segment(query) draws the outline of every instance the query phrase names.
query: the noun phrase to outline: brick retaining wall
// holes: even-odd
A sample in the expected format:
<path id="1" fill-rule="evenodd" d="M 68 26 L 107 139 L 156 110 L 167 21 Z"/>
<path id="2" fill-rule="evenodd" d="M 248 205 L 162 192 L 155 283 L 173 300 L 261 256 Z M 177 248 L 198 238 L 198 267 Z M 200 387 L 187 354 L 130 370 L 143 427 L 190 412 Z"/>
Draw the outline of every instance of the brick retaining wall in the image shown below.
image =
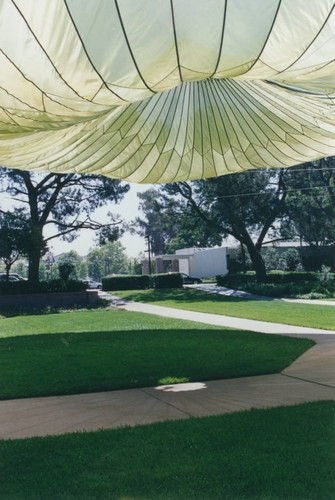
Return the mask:
<path id="1" fill-rule="evenodd" d="M 82 292 L 71 292 L 30 294 L 10 295 L 0 295 L 0 308 L 10 309 L 33 308 L 45 308 L 46 306 L 63 307 L 73 307 L 78 305 L 83 306 L 95 306 L 98 300 L 98 290 L 87 290 Z"/>

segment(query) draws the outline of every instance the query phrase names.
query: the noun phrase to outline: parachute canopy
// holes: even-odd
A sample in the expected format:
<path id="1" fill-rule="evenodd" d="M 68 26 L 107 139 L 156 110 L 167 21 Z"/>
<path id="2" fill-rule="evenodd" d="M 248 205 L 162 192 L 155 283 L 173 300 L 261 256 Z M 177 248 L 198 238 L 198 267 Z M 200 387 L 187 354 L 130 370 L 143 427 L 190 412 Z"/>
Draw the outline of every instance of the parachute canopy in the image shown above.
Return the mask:
<path id="1" fill-rule="evenodd" d="M 335 154 L 335 1 L 322 0 L 0 0 L 0 164 L 7 167 L 38 171 L 92 173 L 142 183 L 168 182 L 203 178 L 263 167 L 284 167 Z"/>

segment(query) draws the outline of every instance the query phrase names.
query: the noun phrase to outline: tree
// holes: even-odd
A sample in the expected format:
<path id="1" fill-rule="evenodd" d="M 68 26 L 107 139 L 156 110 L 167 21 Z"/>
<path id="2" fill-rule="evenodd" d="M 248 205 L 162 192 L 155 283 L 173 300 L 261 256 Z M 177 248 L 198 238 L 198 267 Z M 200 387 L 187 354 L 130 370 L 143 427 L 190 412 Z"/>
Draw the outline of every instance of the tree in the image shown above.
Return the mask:
<path id="1" fill-rule="evenodd" d="M 60 273 L 60 264 L 64 263 L 68 263 L 73 264 L 73 269 L 70 276 L 71 279 L 77 279 L 81 278 L 82 279 L 86 278 L 87 274 L 87 265 L 82 258 L 76 251 L 72 250 L 71 251 L 64 253 L 59 257 L 58 262 L 58 273 Z"/>
<path id="2" fill-rule="evenodd" d="M 170 214 L 167 214 L 166 204 L 163 205 L 162 200 L 160 200 L 160 194 L 156 189 L 152 188 L 142 193 L 138 193 L 137 195 L 140 200 L 139 207 L 145 217 L 137 217 L 134 222 L 137 233 L 144 237 L 149 236 L 150 238 L 152 252 L 157 255 L 164 253 L 166 242 L 177 235 L 175 218 L 171 220 Z"/>
<path id="3" fill-rule="evenodd" d="M 13 213 L 9 212 L 0 212 L 0 258 L 3 262 L 5 266 L 5 271 L 8 277 L 12 265 L 22 256 L 29 252 L 30 246 L 30 225 L 28 220 L 24 216 L 22 210 L 16 209 Z"/>
<path id="4" fill-rule="evenodd" d="M 39 268 L 39 280 L 43 281 L 47 279 L 48 278 L 47 267 L 45 263 L 46 262 L 41 261 Z"/>
<path id="5" fill-rule="evenodd" d="M 200 224 L 205 225 L 206 230 L 224 237 L 231 235 L 247 248 L 258 281 L 266 281 L 266 270 L 263 258 L 261 254 L 261 249 L 266 236 L 276 237 L 279 231 L 275 224 L 277 220 L 281 217 L 286 196 L 286 187 L 284 181 L 286 170 L 279 170 L 271 169 L 228 175 L 199 181 L 174 183 L 163 187 L 164 192 L 173 196 L 180 195 L 186 200 L 182 211 L 192 216 L 194 227 Z"/>
<path id="6" fill-rule="evenodd" d="M 289 248 L 284 252 L 281 255 L 278 262 L 278 266 L 277 269 L 281 269 L 282 270 L 291 272 L 294 271 L 299 271 L 303 269 L 301 261 L 301 257 L 297 249 L 293 248 Z"/>
<path id="7" fill-rule="evenodd" d="M 12 271 L 15 273 L 19 274 L 21 277 L 26 278 L 27 278 L 27 267 L 25 263 L 21 260 L 20 260 L 13 265 Z"/>
<path id="8" fill-rule="evenodd" d="M 93 279 L 100 281 L 102 277 L 111 274 L 129 274 L 131 267 L 130 259 L 125 255 L 125 249 L 120 242 L 109 242 L 99 248 L 96 248 L 90 251 L 87 257 L 88 273 Z"/>
<path id="9" fill-rule="evenodd" d="M 75 265 L 73 263 L 67 262 L 63 262 L 58 265 L 58 270 L 60 278 L 60 279 L 65 281 L 69 280 L 71 274 L 74 270 L 75 269 Z"/>
<path id="10" fill-rule="evenodd" d="M 49 241 L 55 238 L 62 238 L 67 241 L 71 241 L 78 236 L 78 231 L 82 229 L 88 229 L 102 232 L 102 241 L 115 240 L 118 236 L 120 231 L 119 226 L 120 222 L 109 212 L 110 222 L 104 225 L 92 219 L 90 213 L 108 200 L 117 203 L 129 189 L 129 186 L 118 180 L 111 179 L 101 176 L 86 174 L 79 175 L 75 174 L 35 174 L 27 171 L 13 170 L 0 167 L 0 184 L 3 192 L 9 193 L 15 201 L 26 206 L 25 217 L 29 217 L 31 228 L 31 244 L 28 252 L 29 264 L 28 280 L 38 281 L 40 259 Z M 47 226 L 54 228 L 54 233 L 49 236 L 44 236 L 44 231 Z"/>
<path id="11" fill-rule="evenodd" d="M 153 253 L 157 255 L 165 253 L 174 253 L 178 248 L 194 247 L 213 246 L 221 243 L 222 238 L 201 220 L 197 219 L 195 224 L 193 213 L 187 211 L 186 206 L 180 198 L 173 196 L 169 196 L 162 187 L 159 191 L 152 188 L 138 195 L 141 201 L 140 208 L 145 218 L 139 216 L 134 222 L 137 233 L 143 236 L 150 236 L 151 248 Z"/>
<path id="12" fill-rule="evenodd" d="M 289 170 L 286 175 L 286 183 L 290 186 L 290 190 L 286 199 L 285 206 L 286 218 L 283 225 L 282 231 L 284 236 L 297 236 L 309 243 L 312 247 L 316 249 L 321 246 L 335 244 L 335 157 L 331 157 L 300 165 Z"/>
<path id="13" fill-rule="evenodd" d="M 266 268 L 267 271 L 276 270 L 280 269 L 279 265 L 280 257 L 279 253 L 277 249 L 273 247 L 268 247 L 270 248 L 266 248 L 263 254 L 263 257 Z"/>

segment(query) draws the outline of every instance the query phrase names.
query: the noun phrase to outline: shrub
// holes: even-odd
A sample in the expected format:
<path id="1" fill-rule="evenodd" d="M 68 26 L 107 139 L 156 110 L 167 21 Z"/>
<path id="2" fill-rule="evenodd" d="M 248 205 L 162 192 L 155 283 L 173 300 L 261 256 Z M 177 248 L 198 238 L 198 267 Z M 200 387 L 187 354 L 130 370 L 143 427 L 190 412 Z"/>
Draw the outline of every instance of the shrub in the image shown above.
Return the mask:
<path id="1" fill-rule="evenodd" d="M 102 288 L 104 291 L 117 290 L 128 290 L 145 289 L 149 288 L 150 280 L 149 275 L 133 275 L 121 276 L 115 275 L 117 276 L 107 276 L 102 278 Z"/>
<path id="2" fill-rule="evenodd" d="M 258 295 L 274 297 L 287 297 L 310 298 L 323 298 L 335 296 L 335 283 L 334 274 L 327 272 L 327 279 L 320 280 L 320 275 L 313 273 L 287 273 L 276 271 L 267 274 L 267 283 L 257 283 L 255 274 L 248 274 L 221 276 L 217 276 L 217 281 L 218 285 L 249 292 Z"/>
<path id="3" fill-rule="evenodd" d="M 285 271 L 298 271 L 302 270 L 301 257 L 297 249 L 293 248 L 289 248 L 284 252 L 281 255 L 279 259 L 278 265 L 278 269 L 281 269 Z"/>
<path id="4" fill-rule="evenodd" d="M 280 271 L 272 271 L 267 274 L 266 284 L 292 284 L 300 282 L 315 282 L 317 278 L 317 274 L 310 272 L 295 272 L 287 273 Z M 255 272 L 249 272 L 246 274 L 229 274 L 224 276 L 220 275 L 216 277 L 218 286 L 224 286 L 230 288 L 237 288 L 247 286 L 252 283 L 256 283 L 256 276 Z"/>
<path id="5" fill-rule="evenodd" d="M 65 280 L 55 279 L 57 280 L 43 281 L 36 283 L 32 283 L 28 281 L 12 281 L 8 282 L 4 281 L 0 282 L 0 293 L 12 295 L 42 293 L 69 292 L 77 292 L 86 290 L 87 286 L 86 284 L 80 281 L 73 280 L 63 281 Z"/>
<path id="6" fill-rule="evenodd" d="M 255 282 L 256 280 L 256 273 L 254 272 L 249 272 L 246 274 L 238 274 L 218 275 L 216 276 L 216 280 L 218 285 L 230 288 L 234 288 L 242 287 L 247 284 L 251 282 Z"/>
<path id="7" fill-rule="evenodd" d="M 267 271 L 278 269 L 278 263 L 280 258 L 279 253 L 277 249 L 273 247 L 269 247 L 271 248 L 263 249 L 262 254 L 265 266 Z"/>
<path id="8" fill-rule="evenodd" d="M 63 262 L 58 265 L 58 270 L 60 278 L 60 279 L 65 281 L 69 280 L 70 274 L 74 271 L 75 267 L 76 266 L 72 263 L 68 262 Z"/>
<path id="9" fill-rule="evenodd" d="M 154 288 L 182 288 L 183 286 L 183 278 L 181 274 L 182 273 L 164 273 L 160 274 L 156 274 L 152 276 L 152 284 Z"/>

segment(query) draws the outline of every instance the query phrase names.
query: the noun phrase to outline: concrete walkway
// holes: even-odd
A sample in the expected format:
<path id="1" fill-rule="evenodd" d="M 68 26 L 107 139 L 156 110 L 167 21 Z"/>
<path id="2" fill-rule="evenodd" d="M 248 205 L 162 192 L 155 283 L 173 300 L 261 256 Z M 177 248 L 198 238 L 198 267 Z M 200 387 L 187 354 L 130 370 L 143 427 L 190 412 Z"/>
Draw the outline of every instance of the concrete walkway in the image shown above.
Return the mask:
<path id="1" fill-rule="evenodd" d="M 159 421 L 216 415 L 254 408 L 265 408 L 321 400 L 335 400 L 335 332 L 303 328 L 271 324 L 270 332 L 265 332 L 312 338 L 318 343 L 289 367 L 279 374 L 215 381 L 190 383 L 110 392 L 1 401 L 0 406 L 0 439 L 20 438 L 58 434 L 83 430 L 97 430 L 101 428 L 114 428 L 126 425 L 148 424 Z M 246 322 L 243 328 L 250 330 L 258 324 L 262 327 L 262 322 L 177 310 L 144 304 L 127 303 L 116 298 L 113 302 L 129 310 L 140 310 L 144 312 L 199 321 L 199 314 L 201 322 L 226 326 L 233 326 L 220 323 L 223 318 Z M 282 331 L 283 326 L 288 328 L 287 332 Z"/>
<path id="2" fill-rule="evenodd" d="M 224 327 L 227 327 L 264 333 L 280 334 L 309 335 L 319 335 L 317 334 L 330 335 L 335 334 L 335 330 L 328 330 L 275 323 L 266 322 L 255 320 L 215 314 L 204 313 L 155 305 L 129 301 L 106 293 L 102 292 L 98 295 L 109 300 L 111 304 L 129 311 L 140 312 L 178 319 L 187 320 Z"/>
<path id="3" fill-rule="evenodd" d="M 317 299 L 300 299 L 280 298 L 264 296 L 256 295 L 248 292 L 237 290 L 231 289 L 213 284 L 197 284 L 193 285 L 183 285 L 188 288 L 193 288 L 212 293 L 240 298 L 259 300 L 272 301 L 289 302 L 306 304 L 319 305 L 335 306 L 335 300 Z"/>

